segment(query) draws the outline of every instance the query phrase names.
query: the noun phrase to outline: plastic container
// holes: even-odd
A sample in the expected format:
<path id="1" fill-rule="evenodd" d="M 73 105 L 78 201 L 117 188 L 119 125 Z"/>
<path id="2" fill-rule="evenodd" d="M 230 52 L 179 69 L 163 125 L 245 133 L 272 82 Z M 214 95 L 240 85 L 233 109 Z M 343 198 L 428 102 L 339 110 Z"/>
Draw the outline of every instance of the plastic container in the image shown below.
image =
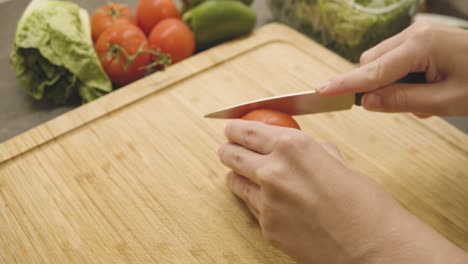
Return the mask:
<path id="1" fill-rule="evenodd" d="M 353 62 L 358 62 L 361 54 L 366 50 L 372 47 L 382 41 L 398 33 L 408 26 L 409 26 L 420 4 L 420 0 L 266 0 L 269 6 L 275 20 L 286 24 L 304 33 Z"/>

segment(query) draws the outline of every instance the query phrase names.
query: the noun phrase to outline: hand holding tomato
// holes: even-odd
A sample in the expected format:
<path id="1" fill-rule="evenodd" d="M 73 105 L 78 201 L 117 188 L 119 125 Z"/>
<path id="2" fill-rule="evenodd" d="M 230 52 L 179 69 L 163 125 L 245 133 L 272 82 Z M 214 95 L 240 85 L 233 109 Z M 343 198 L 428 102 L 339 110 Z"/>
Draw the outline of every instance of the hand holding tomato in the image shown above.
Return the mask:
<path id="1" fill-rule="evenodd" d="M 467 257 L 465 253 L 401 207 L 384 189 L 369 178 L 348 167 L 343 161 L 336 149 L 327 145 L 320 144 L 300 130 L 268 125 L 258 122 L 236 120 L 229 123 L 224 131 L 228 142 L 219 148 L 219 157 L 223 164 L 232 170 L 227 174 L 227 184 L 233 193 L 242 199 L 259 222 L 263 235 L 276 247 L 280 249 L 300 263 L 358 263 L 362 264 L 385 263 L 466 263 Z"/>
<path id="2" fill-rule="evenodd" d="M 127 6 L 117 3 L 113 3 L 111 2 L 102 6 L 96 10 L 93 14 L 91 18 L 91 22 L 92 36 L 94 42 L 96 42 L 100 35 L 108 28 L 115 24 L 121 24 L 126 23 L 130 24 L 137 25 L 137 21 L 135 16 L 132 10 Z"/>

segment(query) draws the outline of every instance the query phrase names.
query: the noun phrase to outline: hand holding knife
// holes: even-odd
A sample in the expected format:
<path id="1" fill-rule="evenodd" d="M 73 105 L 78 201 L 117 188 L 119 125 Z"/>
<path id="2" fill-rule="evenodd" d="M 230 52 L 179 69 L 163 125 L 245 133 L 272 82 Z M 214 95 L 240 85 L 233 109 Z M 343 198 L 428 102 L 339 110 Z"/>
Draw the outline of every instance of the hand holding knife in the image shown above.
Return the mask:
<path id="1" fill-rule="evenodd" d="M 268 109 L 280 111 L 292 115 L 301 115 L 328 112 L 346 110 L 351 109 L 353 105 L 361 106 L 361 101 L 364 94 L 363 93 L 343 95 L 330 97 L 321 96 L 315 91 L 307 91 L 309 92 L 304 92 L 266 98 L 228 107 L 209 114 L 204 117 L 209 118 L 213 118 L 228 119 L 239 118 L 251 111 L 257 109 Z M 419 72 L 417 73 L 411 73 L 399 81 L 399 83 L 426 83 L 426 77 L 424 72 Z"/>

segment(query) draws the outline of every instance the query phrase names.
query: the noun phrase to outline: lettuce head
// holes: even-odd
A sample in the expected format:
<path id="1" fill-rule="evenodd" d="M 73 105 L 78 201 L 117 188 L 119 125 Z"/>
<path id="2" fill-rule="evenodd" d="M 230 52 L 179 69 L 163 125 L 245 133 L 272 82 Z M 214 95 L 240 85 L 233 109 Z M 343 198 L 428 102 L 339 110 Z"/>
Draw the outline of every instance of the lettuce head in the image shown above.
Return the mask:
<path id="1" fill-rule="evenodd" d="M 88 13 L 77 5 L 69 2 L 54 0 L 32 0 L 24 12 L 18 23 L 12 51 L 10 57 L 10 62 L 22 86 L 35 100 L 47 100 L 59 104 L 65 103 L 74 94 L 78 94 L 84 103 L 91 101 L 103 95 L 112 91 L 112 84 L 102 68 L 95 52 L 91 38 L 90 26 Z"/>

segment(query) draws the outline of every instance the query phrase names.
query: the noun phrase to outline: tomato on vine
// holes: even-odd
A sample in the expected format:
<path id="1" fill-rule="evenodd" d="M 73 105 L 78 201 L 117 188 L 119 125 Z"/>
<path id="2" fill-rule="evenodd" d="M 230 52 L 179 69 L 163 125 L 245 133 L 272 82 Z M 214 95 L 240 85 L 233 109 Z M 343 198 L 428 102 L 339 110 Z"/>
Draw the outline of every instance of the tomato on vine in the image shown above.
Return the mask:
<path id="1" fill-rule="evenodd" d="M 195 38 L 193 33 L 185 23 L 178 19 L 173 18 L 169 18 L 163 20 L 154 27 L 149 37 L 149 45 L 151 49 L 158 50 L 171 56 L 172 64 L 173 64 L 193 55 L 195 48 Z"/>
<path id="2" fill-rule="evenodd" d="M 130 24 L 115 24 L 104 31 L 99 38 L 96 44 L 96 51 L 103 67 L 113 84 L 120 87 L 143 77 L 149 71 L 148 67 L 152 62 L 152 55 L 147 51 L 148 47 L 146 36 L 138 27 Z"/>
<path id="3" fill-rule="evenodd" d="M 168 18 L 180 18 L 180 13 L 172 0 L 140 0 L 138 4 L 137 11 L 137 18 L 138 26 L 144 31 L 146 35 L 149 35 L 154 27 L 162 20 Z"/>
<path id="4" fill-rule="evenodd" d="M 127 6 L 122 4 L 116 3 L 109 3 L 98 8 L 93 14 L 91 18 L 91 23 L 92 37 L 94 42 L 96 42 L 100 35 L 108 28 L 115 24 L 127 23 L 130 24 L 137 25 L 136 17 L 131 9 Z"/>

